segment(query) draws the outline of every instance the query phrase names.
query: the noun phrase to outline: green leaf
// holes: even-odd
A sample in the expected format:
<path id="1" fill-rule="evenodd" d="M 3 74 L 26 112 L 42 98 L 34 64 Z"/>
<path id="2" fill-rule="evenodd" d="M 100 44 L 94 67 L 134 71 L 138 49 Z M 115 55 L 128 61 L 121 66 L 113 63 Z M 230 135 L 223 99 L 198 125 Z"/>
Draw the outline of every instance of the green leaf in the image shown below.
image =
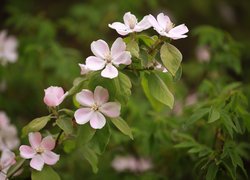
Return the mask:
<path id="1" fill-rule="evenodd" d="M 216 177 L 218 170 L 218 166 L 214 163 L 213 163 L 209 165 L 206 176 L 206 180 L 214 180 Z"/>
<path id="2" fill-rule="evenodd" d="M 130 40 L 126 46 L 126 48 L 131 54 L 131 55 L 137 58 L 139 58 L 139 49 L 140 51 L 138 44 L 135 40 L 131 40 L 131 42 Z"/>
<path id="3" fill-rule="evenodd" d="M 46 124 L 50 121 L 51 117 L 51 115 L 47 115 L 49 116 L 45 116 L 38 118 L 37 118 L 33 120 L 28 124 L 24 127 L 23 126 L 22 133 L 22 137 L 26 136 L 29 132 L 35 132 L 39 131 L 46 126 Z"/>
<path id="4" fill-rule="evenodd" d="M 176 75 L 176 73 L 180 66 L 182 59 L 182 55 L 178 49 L 174 46 L 168 43 L 164 43 L 166 44 L 162 45 L 160 52 L 161 59 L 164 65 L 170 73 L 174 76 Z"/>
<path id="5" fill-rule="evenodd" d="M 173 82 L 176 82 L 180 80 L 182 75 L 182 67 L 180 64 L 179 68 L 176 73 L 173 80 L 175 81 Z"/>
<path id="6" fill-rule="evenodd" d="M 96 130 L 92 128 L 89 124 L 87 124 L 79 126 L 77 136 L 77 144 L 80 145 L 84 145 L 90 141 L 92 139 L 96 132 Z"/>
<path id="7" fill-rule="evenodd" d="M 59 180 L 61 179 L 59 175 L 49 166 L 45 165 L 42 170 L 43 171 L 40 171 L 32 170 L 31 177 L 32 180 Z"/>
<path id="8" fill-rule="evenodd" d="M 218 110 L 216 108 L 212 107 L 211 106 L 209 113 L 208 119 L 208 123 L 211 123 L 216 121 L 220 118 L 220 114 Z"/>
<path id="9" fill-rule="evenodd" d="M 152 36 L 152 37 L 142 34 L 138 34 L 140 35 L 137 35 L 138 40 L 148 47 L 150 47 L 155 43 L 158 38 L 157 36 Z"/>
<path id="10" fill-rule="evenodd" d="M 98 172 L 98 166 L 97 168 L 98 162 L 98 157 L 96 153 L 91 149 L 87 146 L 83 146 L 81 149 L 81 152 L 86 160 L 89 162 L 92 167 L 93 172 L 96 173 Z"/>
<path id="11" fill-rule="evenodd" d="M 64 152 L 69 153 L 71 153 L 74 149 L 75 151 L 76 145 L 76 141 L 71 139 L 69 139 L 64 141 L 63 142 L 63 148 Z"/>
<path id="12" fill-rule="evenodd" d="M 145 78 L 146 77 L 148 81 L 148 85 L 150 92 L 150 93 L 155 99 L 163 104 L 167 105 L 168 106 L 172 109 L 174 104 L 174 97 L 170 91 L 169 90 L 167 86 L 159 76 L 153 73 L 149 73 L 151 74 L 145 74 Z"/>
<path id="13" fill-rule="evenodd" d="M 17 160 L 17 161 L 14 165 L 10 167 L 7 173 L 7 177 L 9 178 L 13 176 L 22 166 L 24 163 L 26 159 L 21 159 Z"/>
<path id="14" fill-rule="evenodd" d="M 126 122 L 127 121 L 125 121 L 120 117 L 116 118 L 111 118 L 112 123 L 124 134 L 128 136 L 133 140 L 133 137 L 132 132 L 130 128 Z"/>
<path id="15" fill-rule="evenodd" d="M 211 108 L 201 108 L 203 109 L 199 109 L 195 111 L 193 115 L 189 118 L 187 120 L 187 124 L 189 125 L 194 123 L 199 120 L 207 114 L 209 113 L 210 109 Z"/>
<path id="16" fill-rule="evenodd" d="M 84 84 L 87 79 L 85 78 L 76 78 L 74 81 L 74 85 L 73 86 L 69 91 L 68 96 L 75 94 L 83 89 Z"/>
<path id="17" fill-rule="evenodd" d="M 56 120 L 56 124 L 67 134 L 71 134 L 73 132 L 72 119 L 71 117 L 65 116 L 60 116 L 59 119 Z"/>

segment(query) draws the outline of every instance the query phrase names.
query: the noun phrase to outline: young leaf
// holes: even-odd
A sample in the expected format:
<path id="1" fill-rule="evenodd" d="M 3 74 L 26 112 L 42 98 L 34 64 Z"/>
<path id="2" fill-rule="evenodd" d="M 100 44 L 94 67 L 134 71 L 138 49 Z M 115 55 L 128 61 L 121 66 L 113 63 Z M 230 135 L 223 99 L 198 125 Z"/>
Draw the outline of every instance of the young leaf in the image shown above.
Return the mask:
<path id="1" fill-rule="evenodd" d="M 211 107 L 209 113 L 208 119 L 208 123 L 211 123 L 216 121 L 220 118 L 220 114 L 218 110 L 213 107 Z"/>
<path id="2" fill-rule="evenodd" d="M 194 114 L 188 119 L 187 120 L 187 124 L 189 125 L 194 123 L 199 120 L 207 114 L 209 113 L 210 109 L 211 108 L 204 108 L 200 109 L 194 112 Z"/>
<path id="3" fill-rule="evenodd" d="M 116 118 L 111 118 L 112 123 L 124 134 L 128 136 L 133 140 L 133 137 L 132 132 L 130 128 L 126 122 L 127 121 L 125 121 L 120 117 Z"/>
<path id="4" fill-rule="evenodd" d="M 209 165 L 206 176 L 206 180 L 214 180 L 216 177 L 218 170 L 218 166 L 214 163 L 213 163 Z"/>
<path id="5" fill-rule="evenodd" d="M 24 127 L 23 126 L 22 133 L 22 137 L 26 136 L 29 132 L 34 132 L 39 131 L 46 126 L 46 125 L 50 120 L 51 119 L 51 115 L 47 115 L 49 116 L 45 116 L 38 118 L 37 118 L 33 120 L 28 124 Z"/>
<path id="6" fill-rule="evenodd" d="M 170 91 L 169 90 L 167 86 L 159 76 L 153 73 L 149 73 L 151 74 L 145 74 L 145 78 L 146 77 L 148 81 L 148 85 L 150 92 L 151 95 L 158 101 L 168 106 L 172 109 L 174 104 L 174 97 Z"/>
<path id="7" fill-rule="evenodd" d="M 132 41 L 129 41 L 126 47 L 127 49 L 131 54 L 133 56 L 137 58 L 139 58 L 139 48 L 138 43 L 134 40 L 130 40 Z"/>
<path id="8" fill-rule="evenodd" d="M 176 73 L 180 66 L 182 59 L 182 55 L 178 49 L 174 46 L 168 43 L 164 43 L 166 44 L 162 45 L 160 52 L 161 59 L 164 65 L 170 73 L 174 76 L 176 75 Z"/>
<path id="9" fill-rule="evenodd" d="M 59 180 L 61 179 L 59 175 L 49 166 L 47 166 L 45 165 L 42 170 L 43 171 L 40 171 L 32 170 L 31 177 L 32 180 L 51 180 L 49 179 L 54 180 Z"/>
<path id="10" fill-rule="evenodd" d="M 64 116 L 60 116 L 59 119 L 56 120 L 56 124 L 67 134 L 71 134 L 73 132 L 72 119 L 71 117 Z"/>
<path id="11" fill-rule="evenodd" d="M 79 145 L 83 145 L 87 143 L 92 139 L 96 132 L 96 130 L 89 126 L 91 125 L 87 124 L 84 124 L 86 125 L 79 126 L 77 136 L 77 144 Z"/>
<path id="12" fill-rule="evenodd" d="M 98 158 L 96 154 L 92 149 L 87 146 L 83 146 L 81 149 L 81 152 L 86 160 L 89 162 L 92 167 L 93 172 L 96 173 L 98 172 L 98 168 L 97 166 L 98 162 Z"/>

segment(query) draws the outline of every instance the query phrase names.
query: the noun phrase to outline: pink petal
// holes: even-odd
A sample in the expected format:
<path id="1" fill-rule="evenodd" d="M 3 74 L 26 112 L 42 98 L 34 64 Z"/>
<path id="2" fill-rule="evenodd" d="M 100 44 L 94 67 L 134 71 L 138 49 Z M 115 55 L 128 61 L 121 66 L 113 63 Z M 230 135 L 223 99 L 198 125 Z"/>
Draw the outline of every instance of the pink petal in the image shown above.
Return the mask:
<path id="1" fill-rule="evenodd" d="M 140 32 L 149 28 L 152 26 L 148 19 L 148 16 L 145 16 L 136 26 L 134 30 L 137 32 Z"/>
<path id="2" fill-rule="evenodd" d="M 28 134 L 29 138 L 29 141 L 33 149 L 37 148 L 40 144 L 42 139 L 42 137 L 40 133 L 38 132 L 32 132 Z"/>
<path id="3" fill-rule="evenodd" d="M 95 56 L 96 56 L 103 59 L 109 54 L 109 49 L 108 45 L 105 41 L 101 40 L 96 40 L 98 41 L 93 41 L 91 44 L 91 50 Z"/>
<path id="4" fill-rule="evenodd" d="M 74 115 L 76 122 L 76 123 L 80 124 L 84 124 L 88 122 L 92 117 L 93 115 L 93 111 L 89 108 L 81 108 L 77 110 Z"/>
<path id="5" fill-rule="evenodd" d="M 131 55 L 129 51 L 125 51 L 121 54 L 119 55 L 121 56 L 119 56 L 112 61 L 112 63 L 118 66 L 121 64 L 123 64 L 127 65 L 131 64 L 132 60 L 131 62 Z"/>
<path id="6" fill-rule="evenodd" d="M 168 16 L 167 16 L 162 13 L 160 13 L 159 15 L 158 13 L 157 20 L 160 26 L 164 29 L 166 29 L 169 23 L 171 23 L 171 22 Z"/>
<path id="7" fill-rule="evenodd" d="M 109 102 L 104 104 L 99 108 L 100 112 L 101 112 L 105 115 L 109 117 L 116 118 L 114 117 L 119 117 L 120 115 L 121 106 L 120 103 L 116 102 Z"/>
<path id="8" fill-rule="evenodd" d="M 64 90 L 60 87 L 50 86 L 50 87 L 44 90 L 45 91 L 44 102 L 47 106 L 54 107 L 59 105 L 60 104 L 61 104 L 65 97 L 66 97 L 67 93 L 64 94 Z"/>
<path id="9" fill-rule="evenodd" d="M 99 129 L 103 128 L 106 123 L 106 119 L 105 118 L 100 112 L 96 111 L 97 112 L 94 112 L 92 117 L 90 121 L 90 123 L 91 127 L 95 129 Z"/>
<path id="10" fill-rule="evenodd" d="M 91 70 L 84 64 L 79 64 L 79 65 L 81 69 L 81 75 L 83 75 L 88 74 Z"/>
<path id="11" fill-rule="evenodd" d="M 20 150 L 20 155 L 22 158 L 29 159 L 34 157 L 36 153 L 36 151 L 31 147 L 26 145 L 22 145 L 21 147 L 20 145 L 19 152 Z"/>
<path id="12" fill-rule="evenodd" d="M 117 67 L 115 67 L 111 64 L 107 64 L 104 70 L 102 70 L 101 75 L 103 77 L 109 78 L 112 79 L 118 76 L 118 70 L 115 68 Z"/>
<path id="13" fill-rule="evenodd" d="M 111 28 L 116 30 L 118 34 L 119 34 L 123 36 L 124 36 L 130 33 L 131 32 L 132 32 L 126 25 L 119 22 L 117 22 L 107 25 Z"/>
<path id="14" fill-rule="evenodd" d="M 81 105 L 90 107 L 91 106 L 95 103 L 94 100 L 94 96 L 93 94 L 90 90 L 84 89 L 82 91 L 76 94 L 76 98 L 77 102 L 79 102 Z"/>
<path id="15" fill-rule="evenodd" d="M 44 151 L 46 152 L 42 153 L 42 157 L 45 163 L 45 164 L 52 165 L 56 164 L 60 157 L 61 156 L 51 151 Z"/>
<path id="16" fill-rule="evenodd" d="M 37 155 L 35 156 L 34 156 L 30 162 L 30 165 L 32 168 L 37 170 L 40 171 L 42 170 L 44 165 L 44 161 L 41 155 Z"/>
<path id="17" fill-rule="evenodd" d="M 118 56 L 126 50 L 126 45 L 123 40 L 122 38 L 117 38 L 113 44 L 111 48 L 111 55 L 113 59 L 117 58 Z"/>
<path id="18" fill-rule="evenodd" d="M 134 15 L 129 12 L 128 12 L 124 14 L 123 19 L 126 26 L 132 28 L 133 29 L 137 23 L 137 19 L 135 15 Z"/>
<path id="19" fill-rule="evenodd" d="M 86 61 L 86 67 L 91 70 L 95 71 L 98 70 L 103 69 L 105 65 L 105 61 L 102 59 L 98 57 L 92 56 L 91 56 L 87 58 Z"/>
<path id="20" fill-rule="evenodd" d="M 47 150 L 53 150 L 55 147 L 55 140 L 51 137 L 53 136 L 48 136 L 44 138 L 43 137 L 41 144 L 42 147 Z"/>
<path id="21" fill-rule="evenodd" d="M 108 90 L 100 86 L 97 86 L 94 91 L 94 95 L 95 103 L 96 101 L 97 105 L 101 105 L 107 102 L 109 98 L 109 95 Z"/>
<path id="22" fill-rule="evenodd" d="M 1 155 L 0 164 L 2 169 L 8 168 L 9 167 L 14 164 L 15 164 L 16 160 L 15 162 L 15 154 L 9 150 L 7 149 L 5 150 L 3 150 Z"/>
<path id="23" fill-rule="evenodd" d="M 155 17 L 150 14 L 148 17 L 148 19 L 149 23 L 153 26 L 155 30 L 159 31 L 163 29 L 159 24 L 155 18 Z"/>

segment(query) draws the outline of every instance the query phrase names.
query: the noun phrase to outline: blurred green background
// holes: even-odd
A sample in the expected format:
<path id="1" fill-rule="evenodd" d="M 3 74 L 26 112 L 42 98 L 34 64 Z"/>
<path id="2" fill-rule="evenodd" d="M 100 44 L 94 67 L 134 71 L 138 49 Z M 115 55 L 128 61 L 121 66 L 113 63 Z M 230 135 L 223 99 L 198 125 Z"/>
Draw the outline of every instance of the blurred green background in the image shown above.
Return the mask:
<path id="1" fill-rule="evenodd" d="M 116 179 L 120 177 L 127 179 L 194 179 L 197 173 L 193 170 L 192 157 L 184 155 L 184 151 L 173 151 L 173 132 L 181 127 L 183 122 L 191 113 L 190 107 L 185 107 L 186 97 L 193 93 L 201 93 L 197 95 L 202 98 L 204 86 L 204 79 L 209 79 L 219 89 L 223 87 L 229 82 L 240 81 L 245 87 L 244 91 L 248 97 L 248 103 L 250 98 L 249 84 L 250 74 L 248 68 L 250 64 L 250 0 L 232 0 L 146 0 L 90 0 L 81 1 L 73 0 L 69 1 L 27 0 L 1 0 L 0 5 L 0 30 L 7 29 L 9 34 L 16 36 L 19 42 L 19 57 L 17 63 L 8 65 L 0 68 L 0 80 L 6 82 L 6 89 L 1 91 L 0 98 L 0 109 L 6 111 L 11 118 L 12 122 L 21 127 L 32 119 L 47 114 L 47 109 L 43 102 L 44 89 L 51 85 L 63 86 L 66 91 L 71 88 L 73 80 L 81 74 L 77 63 L 83 63 L 87 57 L 91 54 L 90 47 L 91 42 L 98 39 L 102 39 L 110 43 L 114 41 L 119 35 L 107 26 L 110 22 L 121 21 L 124 13 L 129 11 L 134 14 L 140 19 L 145 15 L 151 14 L 156 15 L 161 12 L 168 14 L 176 25 L 185 23 L 189 29 L 188 38 L 171 42 L 183 53 L 183 72 L 181 80 L 173 85 L 174 93 L 176 100 L 174 112 L 165 111 L 157 112 L 153 111 L 140 88 L 140 82 L 134 81 L 133 86 L 133 95 L 124 111 L 125 118 L 134 130 L 136 139 L 132 142 L 117 131 L 111 138 L 111 142 L 104 155 L 100 157 L 99 174 L 93 174 L 89 165 L 86 160 L 80 159 L 76 156 L 64 158 L 58 167 L 63 175 L 63 179 Z M 113 170 L 110 164 L 115 154 L 139 154 L 143 156 L 153 158 L 154 170 L 144 173 L 118 173 Z M 208 44 L 211 54 L 210 62 L 199 62 L 197 55 L 197 48 Z M 65 106 L 69 106 L 73 103 L 69 99 L 65 102 Z M 245 160 L 246 168 L 249 172 L 250 162 Z M 152 34 L 156 32 L 149 30 Z M 152 124 L 152 120 L 157 122 Z M 249 139 L 249 135 L 244 138 Z"/>

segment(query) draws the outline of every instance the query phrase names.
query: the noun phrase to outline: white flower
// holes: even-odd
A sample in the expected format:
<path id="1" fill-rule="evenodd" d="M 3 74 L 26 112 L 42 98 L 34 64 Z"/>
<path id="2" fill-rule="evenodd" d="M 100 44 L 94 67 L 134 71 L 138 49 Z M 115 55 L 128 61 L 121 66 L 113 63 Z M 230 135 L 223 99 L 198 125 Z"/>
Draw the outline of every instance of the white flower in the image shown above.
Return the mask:
<path id="1" fill-rule="evenodd" d="M 102 40 L 98 40 L 91 43 L 91 50 L 95 56 L 91 56 L 86 59 L 86 67 L 91 70 L 95 71 L 103 69 L 100 76 L 112 79 L 118 76 L 118 71 L 116 67 L 117 67 L 121 64 L 123 64 L 127 65 L 131 64 L 131 55 L 129 51 L 126 51 L 126 45 L 123 41 L 122 38 L 117 38 L 113 44 L 110 51 L 109 47 L 106 42 Z"/>
<path id="2" fill-rule="evenodd" d="M 179 26 L 174 27 L 174 25 L 171 21 L 168 16 L 163 14 L 164 13 L 160 13 L 159 15 L 158 13 L 157 20 L 154 16 L 150 15 L 148 16 L 148 20 L 156 31 L 162 36 L 164 36 L 168 37 L 172 39 L 176 39 L 185 38 L 188 36 L 184 34 L 189 31 L 188 28 L 184 25 L 186 24 L 177 25 Z"/>
<path id="3" fill-rule="evenodd" d="M 7 37 L 7 32 L 5 31 L 1 31 L 0 34 L 0 63 L 4 65 L 8 63 L 8 62 L 12 63 L 16 62 L 16 61 L 18 57 L 17 50 L 16 51 L 17 46 L 17 42 L 16 38 L 11 36 L 9 37 Z"/>
<path id="4" fill-rule="evenodd" d="M 6 175 L 8 170 L 12 165 L 16 163 L 15 158 L 15 154 L 9 150 L 5 149 L 7 150 L 2 151 L 1 157 L 0 160 L 0 180 L 5 180 L 7 179 Z"/>
<path id="5" fill-rule="evenodd" d="M 138 21 L 135 15 L 134 15 L 129 12 L 127 12 L 123 17 L 124 23 L 116 22 L 109 24 L 109 27 L 116 30 L 118 34 L 124 36 L 130 33 L 135 32 L 140 32 L 147 29 L 151 27 L 151 25 L 148 21 L 146 15 L 139 23 Z"/>
<path id="6" fill-rule="evenodd" d="M 0 150 L 8 149 L 12 150 L 16 148 L 19 144 L 19 140 L 17 136 L 17 130 L 15 126 L 10 124 L 9 122 L 9 118 L 7 116 L 4 112 L 0 111 Z"/>

